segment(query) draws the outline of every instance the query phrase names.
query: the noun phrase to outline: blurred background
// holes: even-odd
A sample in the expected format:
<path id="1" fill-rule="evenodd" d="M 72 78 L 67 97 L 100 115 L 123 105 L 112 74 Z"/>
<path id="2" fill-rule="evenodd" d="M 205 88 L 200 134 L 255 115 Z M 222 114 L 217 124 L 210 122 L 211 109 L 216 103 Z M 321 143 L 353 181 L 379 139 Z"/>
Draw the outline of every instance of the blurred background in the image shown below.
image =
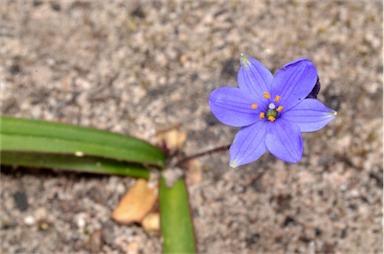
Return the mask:
<path id="1" fill-rule="evenodd" d="M 228 153 L 217 154 L 201 159 L 201 171 L 189 177 L 189 190 L 199 252 L 204 253 L 382 253 L 382 188 L 383 182 L 382 115 L 382 36 L 383 6 L 380 0 L 337 0 L 314 1 L 305 0 L 251 1 L 194 1 L 180 0 L 158 1 L 60 1 L 0 0 L 0 55 L 1 115 L 47 120 L 81 125 L 132 135 L 154 142 L 156 131 L 179 125 L 188 133 L 185 152 L 190 154 L 231 143 L 238 129 L 220 124 L 210 112 L 207 101 L 210 91 L 221 86 L 235 86 L 240 53 L 245 53 L 257 59 L 274 72 L 286 63 L 305 56 L 315 63 L 320 77 L 321 90 L 318 98 L 331 108 L 338 111 L 338 117 L 319 132 L 304 134 L 304 156 L 299 164 L 287 164 L 267 154 L 253 164 L 232 170 L 228 166 Z M 110 217 L 120 198 L 135 180 L 121 177 L 95 176 L 3 167 L 1 175 L 1 253 L 158 253 L 162 250 L 159 236 L 148 234 L 138 225 L 126 226 L 113 222 Z"/>

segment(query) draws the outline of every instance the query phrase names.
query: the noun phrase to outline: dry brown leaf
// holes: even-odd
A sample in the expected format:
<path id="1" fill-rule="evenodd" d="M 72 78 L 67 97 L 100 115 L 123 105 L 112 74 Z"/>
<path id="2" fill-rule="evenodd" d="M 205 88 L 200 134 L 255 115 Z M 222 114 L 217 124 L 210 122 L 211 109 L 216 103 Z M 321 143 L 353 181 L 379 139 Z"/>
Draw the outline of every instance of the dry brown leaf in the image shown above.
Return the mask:
<path id="1" fill-rule="evenodd" d="M 158 212 L 151 212 L 153 213 L 149 213 L 142 221 L 142 225 L 144 229 L 147 233 L 158 233 L 160 230 L 160 216 Z"/>
<path id="2" fill-rule="evenodd" d="M 168 149 L 169 149 L 171 153 L 175 152 L 177 150 L 182 150 L 183 147 L 185 143 L 187 137 L 187 133 L 185 131 L 181 131 L 179 126 L 174 126 L 167 130 L 166 130 L 156 133 L 157 143 L 161 145 L 165 144 Z"/>
<path id="3" fill-rule="evenodd" d="M 156 200 L 156 196 L 154 190 L 148 186 L 148 182 L 142 179 L 138 179 L 131 189 L 124 195 L 116 209 L 113 211 L 112 218 L 119 223 L 128 224 L 135 222 L 141 222 L 145 215 L 149 213 L 152 209 L 154 205 Z"/>

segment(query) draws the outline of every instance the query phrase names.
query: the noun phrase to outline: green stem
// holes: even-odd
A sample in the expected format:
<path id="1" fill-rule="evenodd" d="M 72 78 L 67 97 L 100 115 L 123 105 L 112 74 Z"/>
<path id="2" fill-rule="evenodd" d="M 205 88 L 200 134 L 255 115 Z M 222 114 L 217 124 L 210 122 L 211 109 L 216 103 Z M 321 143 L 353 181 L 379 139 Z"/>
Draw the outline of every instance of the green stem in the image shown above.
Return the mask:
<path id="1" fill-rule="evenodd" d="M 219 152 L 226 151 L 228 151 L 230 147 L 230 145 L 225 145 L 223 146 L 217 147 L 206 151 L 189 156 L 184 158 L 180 160 L 174 165 L 179 166 L 180 166 L 193 159 L 195 159 L 204 156 Z"/>

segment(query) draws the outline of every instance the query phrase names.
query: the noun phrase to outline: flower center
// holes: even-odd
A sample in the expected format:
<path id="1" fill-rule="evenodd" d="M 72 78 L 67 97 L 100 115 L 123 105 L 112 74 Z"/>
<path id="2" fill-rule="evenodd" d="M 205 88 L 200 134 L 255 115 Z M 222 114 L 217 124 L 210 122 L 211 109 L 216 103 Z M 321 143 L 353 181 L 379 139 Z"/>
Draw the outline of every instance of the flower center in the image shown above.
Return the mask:
<path id="1" fill-rule="evenodd" d="M 283 109 L 283 106 L 280 105 L 276 106 L 276 105 L 280 100 L 281 96 L 277 95 L 274 99 L 274 101 L 269 103 L 268 108 L 266 111 L 261 111 L 259 115 L 260 120 L 264 119 L 265 118 L 269 121 L 274 122 L 277 118 L 279 114 Z M 270 94 L 268 92 L 264 92 L 263 97 L 264 98 L 270 100 L 271 98 Z M 253 106 L 252 104 L 252 108 L 256 108 Z"/>
<path id="2" fill-rule="evenodd" d="M 277 117 L 278 113 L 275 109 L 277 107 L 273 104 L 275 103 L 270 103 L 268 107 L 268 109 L 266 113 L 266 116 L 268 120 L 273 122 Z"/>

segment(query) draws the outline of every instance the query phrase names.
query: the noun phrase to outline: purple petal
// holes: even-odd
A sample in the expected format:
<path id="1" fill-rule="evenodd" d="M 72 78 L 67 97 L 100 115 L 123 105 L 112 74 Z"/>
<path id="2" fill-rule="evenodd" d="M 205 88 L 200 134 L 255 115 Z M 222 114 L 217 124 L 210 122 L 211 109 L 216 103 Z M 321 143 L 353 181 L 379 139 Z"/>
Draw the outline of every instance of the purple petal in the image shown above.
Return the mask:
<path id="1" fill-rule="evenodd" d="M 251 57 L 242 54 L 240 59 L 241 67 L 238 73 L 238 82 L 240 89 L 241 89 L 259 97 L 262 97 L 263 93 L 269 91 L 268 87 L 271 83 L 273 79 L 272 73 L 257 60 Z"/>
<path id="2" fill-rule="evenodd" d="M 264 154 L 266 150 L 265 141 L 266 129 L 268 125 L 265 121 L 259 121 L 254 124 L 250 126 L 242 128 L 237 134 L 230 148 L 230 166 L 234 168 L 242 165 L 250 163 L 257 160 L 260 156 Z"/>
<path id="3" fill-rule="evenodd" d="M 213 114 L 215 115 L 217 119 L 223 123 L 231 126 L 240 127 L 247 126 L 259 120 L 260 108 L 266 108 L 262 104 L 263 102 L 259 103 L 250 94 L 238 88 L 228 87 L 223 87 L 215 89 L 210 95 L 209 100 L 209 105 Z M 257 104 L 258 108 L 253 109 L 251 104 Z"/>
<path id="4" fill-rule="evenodd" d="M 294 123 L 299 127 L 301 132 L 308 132 L 320 130 L 322 128 L 336 117 L 336 112 L 328 108 L 324 105 L 318 100 L 314 99 L 305 99 L 294 107 L 288 111 L 281 115 L 281 118 Z"/>
<path id="5" fill-rule="evenodd" d="M 292 123 L 280 118 L 274 122 L 269 124 L 267 133 L 265 141 L 267 149 L 276 157 L 284 161 L 292 163 L 296 163 L 300 161 L 302 157 L 303 150 L 303 146 L 302 139 L 299 127 Z"/>
<path id="6" fill-rule="evenodd" d="M 310 60 L 306 59 L 299 59 L 286 65 L 278 71 L 275 77 L 272 82 L 271 87 L 271 95 L 275 96 L 277 95 L 281 96 L 280 103 L 284 108 L 284 110 L 288 110 L 307 97 L 315 86 L 317 78 L 317 72 L 315 67 Z"/>

